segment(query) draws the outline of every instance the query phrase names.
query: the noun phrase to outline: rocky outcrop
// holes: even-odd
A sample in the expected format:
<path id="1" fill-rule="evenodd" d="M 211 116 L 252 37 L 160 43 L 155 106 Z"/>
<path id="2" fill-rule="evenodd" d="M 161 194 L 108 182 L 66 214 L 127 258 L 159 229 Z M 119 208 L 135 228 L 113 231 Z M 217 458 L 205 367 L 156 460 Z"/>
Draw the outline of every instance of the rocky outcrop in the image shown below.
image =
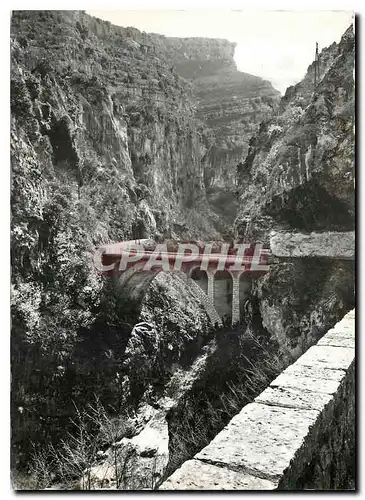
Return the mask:
<path id="1" fill-rule="evenodd" d="M 97 180 L 99 188 L 107 184 L 114 184 L 114 198 L 120 190 L 123 200 L 123 208 L 113 212 L 109 217 L 119 221 L 108 236 L 112 239 L 149 236 L 156 231 L 177 233 L 182 224 L 188 236 L 192 231 L 214 233 L 208 222 L 203 221 L 199 225 L 199 217 L 192 214 L 195 222 L 188 224 L 189 213 L 204 208 L 209 221 L 209 210 L 205 203 L 204 168 L 209 134 L 196 120 L 189 85 L 177 75 L 161 49 L 158 37 L 141 33 L 137 30 L 120 28 L 80 12 L 14 12 L 12 20 L 12 108 L 15 126 L 22 113 L 24 118 L 32 119 L 32 143 L 57 166 L 55 173 L 67 172 L 82 196 L 89 196 L 88 187 Z M 103 208 L 103 217 L 107 220 L 113 199 Z M 19 128 L 13 133 L 19 137 Z"/>
<path id="2" fill-rule="evenodd" d="M 352 26 L 344 35 L 340 43 L 332 45 L 321 53 L 322 67 L 322 76 L 314 91 L 313 64 L 309 66 L 305 79 L 297 85 L 288 89 L 280 104 L 279 114 L 261 124 L 259 133 L 252 138 L 247 158 L 239 167 L 240 193 L 239 192 L 240 208 L 236 223 L 237 233 L 249 236 L 267 234 L 265 228 L 278 226 L 308 231 L 319 230 L 352 230 L 354 225 L 354 34 Z"/>
<path id="3" fill-rule="evenodd" d="M 156 364 L 146 359 L 153 343 L 144 350 L 135 345 L 130 337 L 138 316 L 131 298 L 123 299 L 113 283 L 103 279 L 93 268 L 93 251 L 99 244 L 151 236 L 190 237 L 209 237 L 216 235 L 205 194 L 204 173 L 207 133 L 196 119 L 189 84 L 177 74 L 160 48 L 159 37 L 150 36 L 133 29 L 119 28 L 81 12 L 67 11 L 17 11 L 12 14 L 11 48 L 12 66 L 11 71 L 12 237 L 12 280 L 13 446 L 26 454 L 31 452 L 29 442 L 60 438 L 59 430 L 73 413 L 73 399 L 85 407 L 94 392 L 100 394 L 104 403 L 119 406 L 124 392 L 139 396 L 138 385 L 125 379 L 131 363 L 143 360 L 140 372 L 156 375 L 162 355 L 169 352 L 166 328 L 160 317 L 156 326 L 161 327 L 162 347 L 155 348 Z M 164 368 L 168 378 L 173 364 L 194 336 L 199 337 L 208 329 L 209 319 L 195 299 L 186 315 L 186 329 L 181 323 L 180 340 L 173 342 L 172 362 Z M 175 310 L 174 324 L 178 331 L 181 307 Z M 40 395 L 38 388 L 46 386 L 48 393 Z M 24 415 L 17 410 L 26 407 Z M 193 326 L 198 316 L 202 321 Z M 55 407 L 63 409 L 55 415 Z"/>
<path id="4" fill-rule="evenodd" d="M 209 166 L 206 170 L 205 177 L 206 186 L 210 188 L 217 187 L 234 189 L 236 178 L 236 166 L 247 154 L 249 140 L 264 117 L 270 115 L 275 108 L 279 100 L 279 92 L 274 89 L 270 83 L 256 76 L 238 71 L 234 59 L 235 44 L 222 39 L 196 38 L 165 38 L 165 42 L 169 56 L 174 63 L 178 74 L 192 82 L 193 95 L 196 99 L 197 116 L 214 132 L 214 143 L 208 152 L 209 158 Z"/>
<path id="5" fill-rule="evenodd" d="M 214 313 L 189 283 L 164 274 L 142 283 L 134 295 L 120 282 L 105 279 L 93 269 L 93 249 L 105 243 L 138 238 L 220 239 L 235 213 L 233 164 L 243 157 L 249 132 L 275 104 L 278 95 L 270 85 L 252 76 L 237 72 L 233 59 L 234 44 L 222 40 L 173 39 L 116 26 L 75 11 L 16 12 L 12 16 L 12 93 L 11 97 L 12 205 L 12 401 L 13 447 L 23 466 L 27 464 L 32 440 L 45 447 L 50 441 L 61 442 L 68 430 L 75 432 L 69 421 L 75 414 L 74 402 L 86 409 L 96 394 L 119 422 L 130 411 L 134 430 L 103 443 L 96 456 L 87 455 L 88 476 L 95 475 L 98 488 L 103 475 L 113 484 L 116 452 L 126 464 L 124 488 L 149 487 L 200 449 L 263 384 L 262 377 L 252 389 L 247 374 L 251 361 L 264 368 L 279 350 L 297 358 L 353 302 L 351 264 L 316 261 L 274 263 L 269 274 L 247 286 L 249 316 L 237 331 L 212 332 Z M 337 141 L 333 154 L 345 154 L 332 173 L 322 179 L 329 198 L 351 206 L 350 184 L 337 182 L 350 160 L 351 136 L 348 112 L 350 87 L 337 92 L 333 82 L 347 77 L 346 51 L 351 51 L 351 36 L 345 44 L 328 52 L 328 69 L 319 85 L 339 98 L 342 106 L 323 111 L 319 92 L 304 113 L 309 124 L 312 118 L 320 138 L 306 153 L 314 177 L 319 152 L 330 161 L 329 148 Z M 245 199 L 245 174 L 241 175 L 241 211 L 236 233 L 248 238 L 258 235 L 266 242 L 265 224 L 284 230 L 289 208 L 277 202 L 280 184 L 274 151 L 262 167 L 266 138 L 263 125 L 246 161 L 257 189 L 250 185 Z M 288 193 L 310 185 L 294 166 L 284 182 Z M 288 109 L 295 114 L 295 88 L 282 101 L 284 120 Z M 313 205 L 297 228 L 306 229 L 318 207 Z M 242 219 L 248 219 L 242 205 L 247 202 L 252 219 L 242 232 Z M 262 195 L 265 182 L 271 182 L 272 199 Z M 242 393 L 232 395 L 231 380 L 244 387 Z M 338 226 L 343 232 L 349 228 L 343 211 Z M 342 127 L 342 132 L 330 134 L 331 126 Z M 137 304 L 136 296 L 141 290 L 144 300 Z M 85 461 L 81 461 L 78 478 L 85 469 Z M 312 229 L 321 229 L 322 218 Z M 259 177 L 263 167 L 267 180 Z M 290 124 L 280 137 L 284 140 Z"/>
<path id="6" fill-rule="evenodd" d="M 284 260 L 271 264 L 270 273 L 254 282 L 253 292 L 259 299 L 263 324 L 292 355 L 296 356 L 331 325 L 327 321 L 335 321 L 339 312 L 345 313 L 354 303 L 354 272 L 352 263 L 344 260 L 335 261 L 325 255 L 322 249 L 328 232 L 342 232 L 353 231 L 355 222 L 354 171 L 354 34 L 351 26 L 343 36 L 339 44 L 333 44 L 320 54 L 320 80 L 314 90 L 314 63 L 310 65 L 303 81 L 288 89 L 280 104 L 279 113 L 261 123 L 259 133 L 251 139 L 249 152 L 244 162 L 238 165 L 239 175 L 239 213 L 235 223 L 236 236 L 261 241 L 269 247 L 271 230 L 278 231 L 274 246 L 279 249 L 285 245 L 285 235 L 291 233 L 289 245 L 299 245 L 300 249 L 287 251 Z M 317 242 L 317 249 L 309 249 L 308 242 L 312 232 L 322 233 Z M 354 246 L 351 234 L 340 242 Z M 346 245 L 346 254 L 353 254 L 350 249 Z M 328 256 L 336 257 L 336 251 L 332 251 Z"/>
<path id="7" fill-rule="evenodd" d="M 173 38 L 159 37 L 169 58 L 174 65 L 178 74 L 192 83 L 192 94 L 195 100 L 197 116 L 211 131 L 211 135 L 205 139 L 206 146 L 204 180 L 210 206 L 220 216 L 216 226 L 222 233 L 227 233 L 227 227 L 232 225 L 237 209 L 234 193 L 236 186 L 236 165 L 244 159 L 247 153 L 249 140 L 257 130 L 259 123 L 276 109 L 280 94 L 269 82 L 250 74 L 238 71 L 234 59 L 235 44 L 223 39 L 195 38 Z"/>
<path id="8" fill-rule="evenodd" d="M 116 448 L 128 465 L 124 483 L 125 488 L 151 486 L 150 475 L 159 472 L 161 476 L 167 465 L 166 440 L 156 448 L 159 433 L 171 432 L 163 399 L 165 394 L 179 407 L 172 421 L 175 425 L 189 403 L 188 391 L 203 377 L 202 390 L 211 386 L 211 375 L 218 365 L 222 371 L 229 369 L 231 361 L 238 353 L 238 339 L 216 342 L 212 331 L 214 312 L 207 310 L 194 287 L 170 276 L 158 276 L 147 291 L 141 308 L 136 306 L 132 296 L 125 297 L 121 285 L 98 275 L 93 267 L 93 250 L 104 243 L 156 236 L 160 237 L 212 239 L 217 236 L 216 219 L 207 202 L 205 175 L 212 135 L 196 118 L 191 85 L 173 69 L 162 37 L 116 27 L 80 12 L 34 11 L 12 13 L 12 136 L 12 347 L 12 414 L 14 467 L 28 468 L 32 441 L 45 451 L 50 442 L 59 443 L 67 431 L 78 433 L 70 421 L 75 415 L 74 401 L 82 412 L 97 395 L 113 416 L 130 412 L 140 423 L 131 435 L 118 437 L 110 454 L 105 458 L 105 443 L 88 473 L 99 480 L 104 474 L 110 485 L 115 478 L 109 466 Z M 138 445 L 150 436 L 150 450 Z M 150 329 L 137 329 L 132 326 L 143 321 Z M 225 382 L 218 380 L 217 394 Z M 159 471 L 152 471 L 159 460 Z"/>
<path id="9" fill-rule="evenodd" d="M 125 366 L 129 377 L 130 387 L 135 399 L 147 394 L 154 395 L 158 386 L 163 387 L 178 368 L 190 366 L 202 348 L 212 337 L 212 330 L 214 326 L 210 319 L 206 310 L 195 291 L 194 282 L 191 286 L 177 275 L 161 272 L 154 279 L 147 289 L 141 305 L 140 319 L 148 328 L 134 328 L 126 346 L 126 355 Z"/>

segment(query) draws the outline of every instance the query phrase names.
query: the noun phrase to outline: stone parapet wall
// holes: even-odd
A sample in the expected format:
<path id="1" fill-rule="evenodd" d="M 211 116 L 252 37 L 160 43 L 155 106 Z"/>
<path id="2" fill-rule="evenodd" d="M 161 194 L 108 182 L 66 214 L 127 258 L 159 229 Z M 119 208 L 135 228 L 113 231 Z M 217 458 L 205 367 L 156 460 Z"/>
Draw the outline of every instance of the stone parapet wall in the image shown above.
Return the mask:
<path id="1" fill-rule="evenodd" d="M 324 257 L 333 259 L 354 260 L 355 256 L 355 231 L 341 232 L 334 232 L 334 231 L 318 233 L 313 232 L 309 234 L 296 233 L 292 232 L 275 232 L 273 231 L 270 236 L 270 247 L 273 255 L 279 257 L 297 257 L 301 258 L 306 257 Z"/>
<path id="2" fill-rule="evenodd" d="M 287 489 L 338 489 L 343 486 L 348 472 L 347 468 L 355 445 L 355 311 L 354 309 L 322 337 L 318 343 L 307 351 L 281 374 L 250 404 L 246 405 L 214 439 L 191 460 L 187 461 L 159 487 L 163 490 L 264 490 Z"/>

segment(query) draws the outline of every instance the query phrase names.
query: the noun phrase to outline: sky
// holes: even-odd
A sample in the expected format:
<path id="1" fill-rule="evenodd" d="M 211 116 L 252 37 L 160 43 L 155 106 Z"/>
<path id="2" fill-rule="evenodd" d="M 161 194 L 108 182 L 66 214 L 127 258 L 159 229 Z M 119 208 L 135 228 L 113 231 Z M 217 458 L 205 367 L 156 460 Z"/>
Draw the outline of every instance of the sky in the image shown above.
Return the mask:
<path id="1" fill-rule="evenodd" d="M 87 10 L 89 14 L 125 27 L 132 26 L 142 31 L 178 37 L 195 37 L 224 38 L 236 43 L 235 60 L 239 70 L 256 75 L 268 80 L 283 94 L 287 87 L 296 83 L 302 79 L 308 66 L 314 60 L 315 42 L 319 42 L 319 49 L 326 47 L 334 41 L 338 42 L 344 32 L 352 22 L 353 11 L 318 11 L 304 11 L 234 10 L 214 8 L 206 9 L 174 10 Z"/>

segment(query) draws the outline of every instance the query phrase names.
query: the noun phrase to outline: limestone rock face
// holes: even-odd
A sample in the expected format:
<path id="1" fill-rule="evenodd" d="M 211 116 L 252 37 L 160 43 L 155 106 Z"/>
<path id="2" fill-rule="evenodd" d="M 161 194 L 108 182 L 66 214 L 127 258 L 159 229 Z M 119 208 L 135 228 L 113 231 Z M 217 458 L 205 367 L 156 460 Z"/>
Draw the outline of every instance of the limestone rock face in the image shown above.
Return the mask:
<path id="1" fill-rule="evenodd" d="M 12 14 L 12 93 L 11 97 L 13 321 L 12 337 L 14 358 L 13 403 L 35 417 L 27 428 L 20 413 L 14 418 L 15 446 L 26 447 L 33 439 L 64 438 L 63 420 L 74 411 L 73 401 L 85 407 L 96 393 L 110 406 L 137 413 L 138 429 L 102 452 L 91 472 L 100 488 L 106 476 L 109 486 L 117 482 L 112 450 L 119 447 L 129 460 L 124 487 L 153 487 L 165 473 L 179 438 L 172 440 L 172 429 L 199 410 L 199 398 L 211 388 L 211 397 L 229 389 L 226 382 L 247 353 L 243 331 L 213 336 L 214 316 L 197 292 L 176 277 L 161 275 L 148 285 L 138 315 L 112 280 L 106 281 L 94 271 L 92 260 L 94 247 L 115 241 L 154 237 L 217 240 L 232 222 L 236 204 L 233 191 L 236 164 L 246 154 L 248 138 L 262 118 L 275 108 L 278 94 L 266 81 L 237 71 L 233 59 L 234 45 L 224 40 L 173 39 L 128 28 L 117 27 L 77 11 L 19 11 Z M 308 76 L 303 85 L 288 91 L 280 106 L 287 129 L 271 128 L 273 150 L 267 150 L 265 124 L 251 146 L 245 165 L 249 165 L 248 174 L 241 174 L 240 214 L 236 224 L 239 235 L 265 239 L 275 223 L 282 230 L 291 222 L 289 196 L 302 188 L 311 208 L 295 227 L 319 230 L 330 219 L 329 229 L 348 230 L 352 222 L 351 123 L 351 92 L 350 75 L 351 34 L 341 44 L 326 51 L 327 69 L 312 103 Z M 290 260 L 283 265 L 273 265 L 270 273 L 252 284 L 256 333 L 296 357 L 321 334 L 322 330 L 350 307 L 353 297 L 351 264 L 306 261 L 299 265 Z M 287 163 L 278 162 L 279 140 L 286 141 L 293 128 L 298 131 L 309 174 L 297 170 L 303 159 L 291 145 Z M 338 222 L 312 203 L 316 200 L 338 200 L 341 216 Z M 300 93 L 307 104 L 303 113 L 306 129 L 302 139 L 301 122 L 287 123 L 286 112 L 296 115 Z M 237 486 L 251 482 L 252 477 L 232 475 L 227 481 Z M 59 426 L 54 425 L 55 409 L 62 408 Z M 311 134 L 313 118 L 318 137 L 316 144 Z M 149 326 L 145 329 L 132 328 L 137 321 Z M 279 174 L 282 163 L 286 168 L 283 181 Z M 47 395 L 39 394 L 39 387 L 47 387 Z M 262 195 L 269 182 L 271 195 Z M 334 169 L 321 168 L 333 160 Z M 201 425 L 211 425 L 207 414 Z M 313 222 L 314 212 L 323 217 Z M 241 230 L 248 215 L 249 226 Z M 281 198 L 281 186 L 285 186 L 285 196 Z M 201 472 L 212 476 L 212 469 Z M 318 196 L 325 191 L 329 198 Z"/>
<path id="2" fill-rule="evenodd" d="M 210 131 L 196 120 L 190 85 L 177 74 L 169 61 L 159 37 L 142 33 L 135 29 L 121 28 L 87 15 L 81 11 L 20 12 L 12 14 L 12 102 L 13 130 L 16 138 L 22 134 L 31 135 L 31 145 L 37 149 L 37 156 L 46 155 L 56 168 L 48 173 L 58 176 L 63 173 L 73 180 L 75 190 L 90 196 L 87 191 L 91 184 L 97 182 L 99 190 L 114 188 L 114 195 L 109 197 L 109 206 L 116 198 L 123 207 L 109 214 L 111 207 L 103 207 L 105 223 L 108 227 L 108 218 L 115 219 L 108 235 L 112 239 L 150 236 L 155 232 L 170 233 L 179 228 L 178 224 L 192 212 L 193 223 L 184 228 L 188 236 L 195 231 L 195 235 L 216 233 L 209 223 L 209 209 L 205 197 L 204 174 Z M 195 216 L 196 210 L 205 212 L 205 219 Z"/>
<path id="3" fill-rule="evenodd" d="M 211 238 L 217 235 L 205 193 L 204 172 L 210 132 L 196 119 L 190 84 L 174 71 L 159 36 L 148 35 L 133 29 L 119 28 L 79 11 L 18 11 L 12 14 L 11 37 L 12 267 L 12 300 L 14 370 L 13 407 L 26 407 L 30 415 L 44 414 L 47 425 L 42 431 L 44 436 L 54 435 L 59 430 L 51 422 L 55 406 L 70 415 L 74 412 L 72 400 L 84 407 L 92 398 L 91 392 L 100 393 L 107 403 L 118 406 L 131 392 L 137 402 L 143 391 L 155 391 L 157 381 L 164 385 L 188 350 L 188 360 L 197 355 L 201 340 L 211 324 L 198 299 L 188 296 L 188 306 L 179 303 L 176 291 L 173 306 L 164 317 L 163 310 L 154 316 L 147 303 L 142 319 L 153 323 L 156 334 L 152 339 L 132 335 L 133 325 L 139 320 L 129 301 L 123 302 L 113 283 L 103 279 L 93 267 L 93 252 L 100 244 L 155 236 L 181 238 Z M 38 438 L 45 421 L 33 419 L 28 427 L 22 425 L 22 415 L 17 412 L 13 422 L 16 433 L 13 444 L 28 453 L 27 444 Z M 46 385 L 49 391 L 45 400 L 36 387 Z M 78 381 L 71 385 L 62 383 L 68 377 Z M 134 381 L 143 375 L 142 388 Z M 186 295 L 182 285 L 174 288 Z"/>
<path id="4" fill-rule="evenodd" d="M 204 123 L 211 128 L 214 135 L 214 143 L 208 153 L 209 157 L 209 166 L 206 170 L 205 179 L 207 187 L 235 188 L 236 164 L 246 156 L 248 149 L 248 142 L 262 119 L 271 113 L 278 103 L 279 99 L 279 92 L 273 88 L 269 82 L 250 74 L 238 71 L 234 59 L 235 44 L 222 39 L 196 38 L 166 38 L 165 41 L 169 55 L 174 63 L 178 74 L 192 82 L 193 95 L 196 99 L 197 115 Z"/>
<path id="5" fill-rule="evenodd" d="M 281 101 L 278 115 L 261 123 L 259 133 L 251 139 L 249 151 L 245 161 L 239 165 L 239 212 L 236 222 L 237 233 L 244 236 L 265 235 L 270 225 L 272 229 L 276 226 L 306 231 L 350 230 L 354 228 L 354 38 L 352 26 L 344 35 L 340 43 L 332 45 L 321 53 L 321 78 L 314 92 L 313 65 L 309 66 L 305 79 L 294 87 L 290 87 Z"/>
<path id="6" fill-rule="evenodd" d="M 161 37 L 164 49 L 173 63 L 178 74 L 191 82 L 197 116 L 210 130 L 211 134 L 205 137 L 206 150 L 204 158 L 205 163 L 204 180 L 209 203 L 213 210 L 226 225 L 231 225 L 236 214 L 237 206 L 234 194 L 236 183 L 236 165 L 246 157 L 250 138 L 256 132 L 261 121 L 272 114 L 278 105 L 280 94 L 269 82 L 250 74 L 238 71 L 234 59 L 235 44 L 223 39 L 195 38 L 171 38 Z M 224 233 L 224 228 L 218 224 L 219 229 Z"/>
<path id="7" fill-rule="evenodd" d="M 179 369 L 189 366 L 201 349 L 212 337 L 211 330 L 213 325 L 204 307 L 195 293 L 195 288 L 190 288 L 178 275 L 161 272 L 154 279 L 150 285 L 142 301 L 140 317 L 142 328 L 135 327 L 132 332 L 125 351 L 127 368 L 132 392 L 138 392 L 140 396 L 146 391 L 153 390 L 154 386 L 161 384 L 161 380 L 167 380 Z"/>
<path id="8" fill-rule="evenodd" d="M 261 123 L 259 133 L 251 138 L 248 156 L 239 166 L 239 209 L 234 228 L 237 236 L 262 242 L 283 258 L 272 265 L 268 274 L 255 281 L 254 286 L 259 301 L 263 324 L 295 358 L 339 317 L 335 315 L 341 310 L 343 315 L 354 303 L 354 272 L 352 263 L 343 259 L 353 258 L 354 252 L 353 230 L 355 222 L 354 167 L 354 34 L 351 26 L 343 36 L 339 44 L 333 44 L 320 54 L 320 79 L 314 91 L 314 64 L 310 65 L 303 81 L 288 89 L 280 104 L 278 114 Z M 273 230 L 277 232 L 274 238 L 269 238 Z M 339 234 L 331 236 L 331 231 Z"/>

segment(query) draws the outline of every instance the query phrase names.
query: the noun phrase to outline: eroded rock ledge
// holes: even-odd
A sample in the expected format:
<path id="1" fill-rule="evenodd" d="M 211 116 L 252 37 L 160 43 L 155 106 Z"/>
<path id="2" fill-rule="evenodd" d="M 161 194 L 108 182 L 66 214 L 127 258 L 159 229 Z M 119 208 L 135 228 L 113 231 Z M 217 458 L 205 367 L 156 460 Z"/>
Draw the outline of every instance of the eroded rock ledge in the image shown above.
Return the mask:
<path id="1" fill-rule="evenodd" d="M 278 232 L 272 231 L 270 235 L 270 246 L 273 256 L 282 257 L 312 257 L 316 258 L 321 257 L 325 257 L 333 259 L 355 260 L 355 231 L 341 232 L 330 232 L 316 233 L 314 232 L 307 234 L 287 232 Z"/>
<path id="2" fill-rule="evenodd" d="M 342 487 L 347 471 L 347 465 L 354 442 L 354 404 L 355 310 L 351 310 L 344 318 L 325 334 L 317 344 L 311 348 L 272 382 L 270 386 L 250 404 L 244 407 L 216 437 L 212 442 L 176 471 L 160 486 L 161 490 L 262 490 L 285 489 L 338 489 Z"/>

